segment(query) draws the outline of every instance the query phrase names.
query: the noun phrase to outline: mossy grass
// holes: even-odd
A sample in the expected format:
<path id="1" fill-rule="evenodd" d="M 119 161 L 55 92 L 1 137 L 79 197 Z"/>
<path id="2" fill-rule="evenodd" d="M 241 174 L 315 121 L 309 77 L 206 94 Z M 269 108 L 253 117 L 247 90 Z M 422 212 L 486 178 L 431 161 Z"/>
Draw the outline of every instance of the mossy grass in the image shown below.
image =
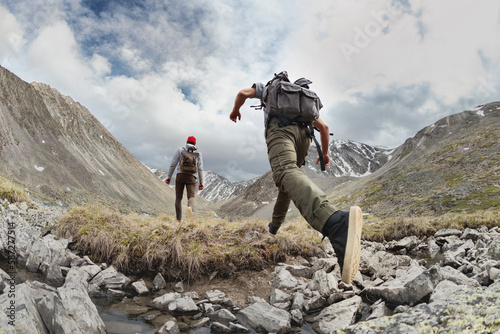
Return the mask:
<path id="1" fill-rule="evenodd" d="M 267 221 L 251 219 L 229 222 L 223 219 L 211 218 L 195 218 L 194 223 L 179 222 L 172 216 L 164 214 L 153 217 L 135 215 L 125 215 L 104 206 L 92 205 L 71 208 L 58 224 L 57 231 L 61 237 L 70 238 L 76 242 L 76 247 L 82 254 L 88 254 L 96 263 L 104 262 L 114 265 L 118 270 L 128 273 L 145 275 L 160 272 L 169 279 L 193 280 L 217 272 L 220 277 L 228 277 L 239 271 L 248 270 L 259 270 L 286 260 L 288 256 L 301 256 L 306 258 L 317 254 L 318 248 L 325 247 L 325 242 L 321 243 L 321 235 L 310 227 L 302 218 L 288 221 L 275 237 L 267 231 Z"/>
<path id="2" fill-rule="evenodd" d="M 362 239 L 367 240 L 380 242 L 384 241 L 397 240 L 410 236 L 416 236 L 422 239 L 434 235 L 439 229 L 456 229 L 463 230 L 467 228 L 479 229 L 483 226 L 490 228 L 500 225 L 500 210 L 495 208 L 473 213 L 449 213 L 439 216 L 420 216 L 416 217 L 404 216 L 391 217 L 382 219 L 369 215 L 365 220 Z"/>
<path id="3" fill-rule="evenodd" d="M 15 182 L 6 179 L 0 176 L 0 198 L 6 200 L 10 203 L 25 202 L 31 202 L 29 196 L 25 191 L 23 186 Z"/>
<path id="4" fill-rule="evenodd" d="M 282 226 L 275 237 L 268 232 L 267 221 L 251 219 L 230 222 L 224 219 L 196 216 L 193 223 L 179 222 L 172 216 L 165 214 L 152 217 L 133 214 L 126 215 L 110 208 L 98 205 L 90 205 L 71 208 L 60 220 L 56 231 L 61 237 L 70 238 L 76 242 L 76 248 L 83 254 L 87 254 L 97 263 L 103 262 L 114 265 L 117 269 L 126 273 L 148 275 L 160 272 L 170 280 L 179 279 L 191 281 L 217 272 L 219 277 L 228 277 L 245 270 L 253 270 L 258 271 L 284 261 L 291 257 L 301 256 L 305 258 L 317 255 L 317 251 L 326 247 L 327 241 L 321 242 L 322 236 L 308 225 L 303 218 L 293 218 Z M 500 226 L 500 210 L 492 209 L 469 214 L 459 213 L 448 213 L 441 216 L 397 217 L 381 218 L 371 215 L 365 216 L 362 239 L 379 242 L 401 239 L 408 236 L 424 238 L 434 235 L 439 229 L 448 228 L 462 229 Z"/>

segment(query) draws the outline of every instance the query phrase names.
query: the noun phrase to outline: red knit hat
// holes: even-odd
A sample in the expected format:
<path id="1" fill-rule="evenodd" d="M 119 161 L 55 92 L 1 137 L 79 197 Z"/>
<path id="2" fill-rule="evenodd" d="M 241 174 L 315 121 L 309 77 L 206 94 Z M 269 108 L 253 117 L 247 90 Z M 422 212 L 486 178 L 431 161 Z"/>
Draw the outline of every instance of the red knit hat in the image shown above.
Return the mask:
<path id="1" fill-rule="evenodd" d="M 189 136 L 187 140 L 188 143 L 193 143 L 191 144 L 196 145 L 196 138 L 193 136 Z"/>

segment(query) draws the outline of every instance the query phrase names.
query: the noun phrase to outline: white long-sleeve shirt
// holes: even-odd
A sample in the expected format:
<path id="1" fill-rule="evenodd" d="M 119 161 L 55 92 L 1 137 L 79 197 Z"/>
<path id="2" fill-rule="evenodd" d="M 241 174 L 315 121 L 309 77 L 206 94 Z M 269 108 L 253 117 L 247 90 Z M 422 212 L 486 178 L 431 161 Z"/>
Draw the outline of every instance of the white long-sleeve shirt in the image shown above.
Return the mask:
<path id="1" fill-rule="evenodd" d="M 189 174 L 180 171 L 180 163 L 182 160 L 183 155 L 187 155 L 196 158 L 197 162 L 199 184 L 203 184 L 204 180 L 203 175 L 203 165 L 202 156 L 201 152 L 197 151 L 196 147 L 190 144 L 186 144 L 186 148 L 180 147 L 176 152 L 171 162 L 169 171 L 168 178 L 171 179 L 176 167 L 177 167 L 177 172 L 180 173 Z M 196 177 L 195 173 L 191 173 Z"/>

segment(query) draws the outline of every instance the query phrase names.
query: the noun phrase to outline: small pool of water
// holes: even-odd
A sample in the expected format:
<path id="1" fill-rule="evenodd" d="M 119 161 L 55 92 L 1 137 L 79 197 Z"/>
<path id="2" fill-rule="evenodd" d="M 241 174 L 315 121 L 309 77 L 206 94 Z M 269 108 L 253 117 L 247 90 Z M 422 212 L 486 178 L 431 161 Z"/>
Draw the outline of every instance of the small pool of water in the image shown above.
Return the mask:
<path id="1" fill-rule="evenodd" d="M 111 305 L 104 305 L 94 301 L 101 318 L 105 324 L 107 332 L 110 334 L 133 334 L 137 333 L 146 334 L 154 334 L 159 328 L 147 322 L 138 315 L 129 315 L 126 311 L 111 307 Z"/>
<path id="2" fill-rule="evenodd" d="M 142 315 L 144 311 L 140 306 L 135 304 L 131 299 L 123 301 L 115 301 L 106 298 L 102 299 L 92 299 L 93 303 L 95 304 L 99 314 L 103 321 L 109 334 L 134 334 L 138 333 L 145 334 L 154 334 L 168 319 L 163 318 L 170 316 L 164 315 L 159 316 L 156 320 L 150 321 L 146 320 Z M 16 284 L 20 284 L 28 280 L 37 281 L 45 283 L 45 278 L 43 274 L 28 272 L 25 268 L 17 267 L 15 271 L 16 280 Z M 210 327 L 198 327 L 182 333 L 186 334 L 210 334 Z M 4 259 L 0 259 L 0 268 L 4 271 L 10 274 L 11 271 L 8 264 Z M 306 323 L 302 328 L 302 333 L 309 333 L 313 334 L 316 332 Z M 255 334 L 256 332 L 252 330 L 250 333 Z"/>

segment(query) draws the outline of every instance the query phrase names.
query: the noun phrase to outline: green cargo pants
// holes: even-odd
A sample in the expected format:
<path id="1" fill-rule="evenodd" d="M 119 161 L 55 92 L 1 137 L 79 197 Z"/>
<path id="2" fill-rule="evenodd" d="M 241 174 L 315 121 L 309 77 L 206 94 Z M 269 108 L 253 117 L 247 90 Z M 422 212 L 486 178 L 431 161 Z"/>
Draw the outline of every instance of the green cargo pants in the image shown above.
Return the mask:
<path id="1" fill-rule="evenodd" d="M 293 124 L 280 128 L 277 123 L 277 119 L 273 118 L 269 123 L 267 131 L 266 141 L 268 150 L 268 156 L 273 174 L 273 179 L 279 190 L 279 193 L 274 208 L 272 220 L 273 225 L 278 226 L 282 224 L 284 220 L 290 204 L 290 199 L 305 219 L 313 228 L 321 233 L 324 225 L 328 219 L 337 209 L 326 199 L 326 195 L 309 179 L 301 169 L 307 155 L 311 143 L 311 139 L 307 134 L 305 129 L 296 124 Z"/>

